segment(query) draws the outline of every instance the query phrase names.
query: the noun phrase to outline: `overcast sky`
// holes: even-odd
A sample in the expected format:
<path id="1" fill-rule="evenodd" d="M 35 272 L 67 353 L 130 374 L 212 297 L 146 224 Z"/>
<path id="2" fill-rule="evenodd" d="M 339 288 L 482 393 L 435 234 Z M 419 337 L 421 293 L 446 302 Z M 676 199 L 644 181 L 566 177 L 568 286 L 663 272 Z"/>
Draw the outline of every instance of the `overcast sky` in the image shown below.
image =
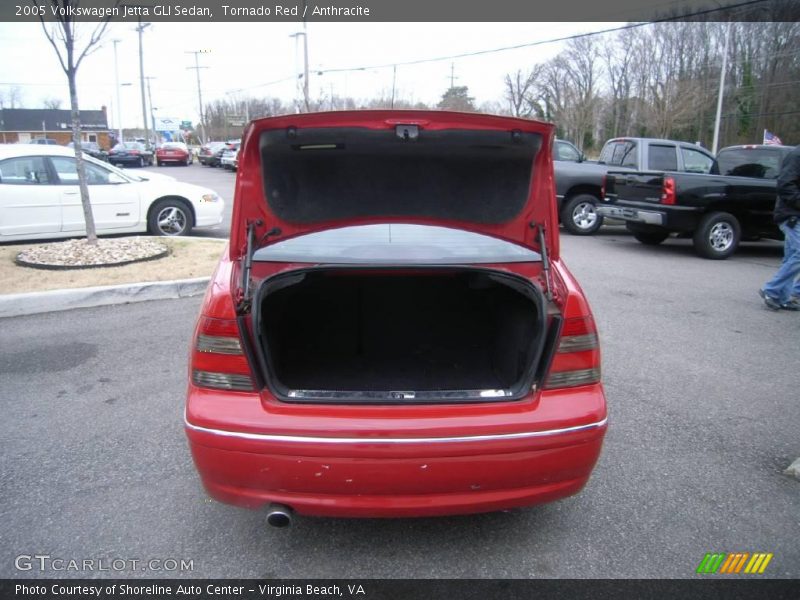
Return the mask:
<path id="1" fill-rule="evenodd" d="M 188 51 L 209 50 L 200 56 L 203 103 L 230 95 L 276 96 L 288 102 L 297 97 L 296 74 L 302 71 L 302 37 L 296 51 L 294 33 L 302 30 L 301 24 L 262 23 L 153 23 L 144 34 L 145 76 L 151 77 L 152 101 L 156 116 L 198 121 L 198 98 L 193 56 Z M 311 97 L 318 97 L 320 93 L 368 99 L 392 90 L 392 67 L 343 73 L 316 75 L 317 70 L 389 64 L 520 44 L 613 27 L 622 23 L 354 23 L 310 23 L 308 27 Z M 562 49 L 561 42 L 486 55 L 397 68 L 396 79 L 397 97 L 435 104 L 449 85 L 452 62 L 456 85 L 466 85 L 478 104 L 502 99 L 504 74 L 549 58 Z M 23 107 L 41 108 L 46 97 L 62 99 L 62 108 L 70 107 L 66 79 L 38 23 L 0 23 L 0 92 L 6 94 L 13 85 L 21 89 Z M 109 26 L 103 46 L 84 61 L 78 75 L 80 108 L 95 109 L 108 105 L 110 124 L 116 128 L 113 39 L 118 39 L 119 80 L 121 85 L 122 122 L 125 128 L 142 126 L 137 34 L 129 23 Z M 79 25 L 86 36 L 96 24 L 83 23 Z"/>

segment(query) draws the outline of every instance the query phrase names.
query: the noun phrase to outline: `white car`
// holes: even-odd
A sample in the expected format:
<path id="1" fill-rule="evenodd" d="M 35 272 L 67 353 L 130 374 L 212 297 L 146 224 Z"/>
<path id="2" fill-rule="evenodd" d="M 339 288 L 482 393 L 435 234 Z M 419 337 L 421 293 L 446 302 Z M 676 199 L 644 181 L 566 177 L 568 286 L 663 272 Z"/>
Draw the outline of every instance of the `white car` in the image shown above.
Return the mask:
<path id="1" fill-rule="evenodd" d="M 85 236 L 85 226 L 74 153 L 72 149 L 57 145 L 0 145 L 0 242 L 35 239 Z M 224 200 L 211 189 L 177 181 L 167 177 L 151 177 L 150 173 L 128 173 L 84 154 L 90 196 L 97 234 L 148 232 L 154 235 L 176 236 L 188 234 L 192 228 L 219 225 L 223 220 Z"/>
<path id="2" fill-rule="evenodd" d="M 220 162 L 222 167 L 229 170 L 236 170 L 238 163 L 238 156 L 239 148 L 232 148 L 224 151 L 221 157 Z"/>

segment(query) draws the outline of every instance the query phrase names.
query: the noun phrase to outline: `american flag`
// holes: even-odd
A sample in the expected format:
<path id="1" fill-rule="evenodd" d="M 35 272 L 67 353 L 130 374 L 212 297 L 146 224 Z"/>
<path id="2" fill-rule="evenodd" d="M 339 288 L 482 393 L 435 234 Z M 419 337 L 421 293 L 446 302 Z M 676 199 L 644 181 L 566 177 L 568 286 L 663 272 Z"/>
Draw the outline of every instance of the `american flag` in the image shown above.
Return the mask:
<path id="1" fill-rule="evenodd" d="M 769 131 L 765 129 L 763 135 L 763 145 L 782 145 L 781 139 L 776 135 Z"/>

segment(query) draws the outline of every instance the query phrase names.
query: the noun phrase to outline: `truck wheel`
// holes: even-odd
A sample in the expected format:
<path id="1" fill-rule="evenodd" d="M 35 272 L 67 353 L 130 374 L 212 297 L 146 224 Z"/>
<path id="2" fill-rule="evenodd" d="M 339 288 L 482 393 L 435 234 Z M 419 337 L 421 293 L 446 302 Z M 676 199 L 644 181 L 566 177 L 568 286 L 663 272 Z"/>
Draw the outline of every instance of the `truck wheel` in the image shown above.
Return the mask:
<path id="1" fill-rule="evenodd" d="M 570 198 L 563 207 L 561 216 L 561 220 L 567 230 L 574 235 L 590 235 L 597 231 L 603 223 L 603 217 L 597 213 L 597 198 L 590 194 L 579 194 Z"/>
<path id="2" fill-rule="evenodd" d="M 652 246 L 659 245 L 669 237 L 669 232 L 634 232 L 633 235 L 636 240 L 643 244 Z"/>
<path id="3" fill-rule="evenodd" d="M 694 250 L 702 257 L 719 260 L 727 258 L 737 250 L 741 236 L 741 229 L 738 221 L 735 216 L 724 212 L 715 212 L 707 215 L 703 218 L 693 236 Z"/>

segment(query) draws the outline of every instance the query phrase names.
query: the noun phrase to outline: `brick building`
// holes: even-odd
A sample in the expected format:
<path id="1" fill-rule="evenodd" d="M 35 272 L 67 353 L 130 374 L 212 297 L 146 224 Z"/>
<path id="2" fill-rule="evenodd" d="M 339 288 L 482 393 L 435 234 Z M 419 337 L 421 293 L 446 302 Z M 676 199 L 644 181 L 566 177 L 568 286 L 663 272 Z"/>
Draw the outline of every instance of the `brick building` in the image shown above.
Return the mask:
<path id="1" fill-rule="evenodd" d="M 59 145 L 65 145 L 72 141 L 71 116 L 71 110 L 51 109 L 0 109 L 0 143 L 6 143 L 29 142 L 36 139 L 45 138 L 54 139 Z M 103 149 L 109 149 L 111 142 L 106 109 L 104 105 L 101 110 L 80 110 L 80 118 L 82 133 L 82 141 L 91 142 L 97 142 Z"/>

